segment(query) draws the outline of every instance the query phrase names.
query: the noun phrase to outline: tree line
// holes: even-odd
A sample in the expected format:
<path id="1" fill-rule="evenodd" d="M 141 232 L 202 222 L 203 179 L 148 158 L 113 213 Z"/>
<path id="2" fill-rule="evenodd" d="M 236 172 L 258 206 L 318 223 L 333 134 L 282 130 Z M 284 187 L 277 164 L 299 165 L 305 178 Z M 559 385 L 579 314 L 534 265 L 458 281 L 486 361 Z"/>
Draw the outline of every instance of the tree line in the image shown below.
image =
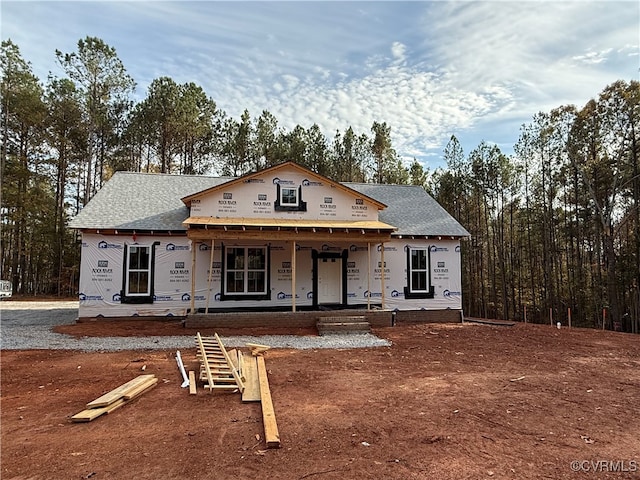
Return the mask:
<path id="1" fill-rule="evenodd" d="M 640 82 L 619 80 L 605 87 L 599 95 L 580 108 L 568 105 L 534 115 L 531 122 L 522 126 L 512 156 L 505 156 L 497 146 L 483 142 L 465 157 L 457 138 L 453 137 L 443 152 L 448 168 L 436 173 L 432 193 L 472 234 L 470 241 L 463 244 L 463 288 L 465 313 L 483 317 L 548 322 L 610 328 L 638 332 L 640 324 L 640 164 Z"/>
<path id="2" fill-rule="evenodd" d="M 421 185 L 471 232 L 471 238 L 463 243 L 463 301 L 466 315 L 534 321 L 567 321 L 570 309 L 574 325 L 601 326 L 604 317 L 608 328 L 618 327 L 637 331 L 640 297 L 640 177 L 638 171 L 640 88 L 638 82 L 616 81 L 581 108 L 571 105 L 535 115 L 530 124 L 522 126 L 513 156 L 504 155 L 498 147 L 484 142 L 466 156 L 454 135 L 442 154 L 448 167 L 430 172 L 415 159 L 407 166 L 392 146 L 390 125 L 374 121 L 369 132 L 357 132 L 350 126 L 328 139 L 317 124 L 285 130 L 266 109 L 254 118 L 246 109 L 237 120 L 226 113 L 195 83 L 179 84 L 168 77 L 153 79 L 142 101 L 132 100 L 136 85 L 113 48 L 97 37 L 80 39 L 74 52 L 53 52 L 65 76 L 39 80 L 12 40 L 3 41 L 0 51 L 1 78 L 1 170 L 2 184 L 0 249 L 2 278 L 12 280 L 15 293 L 29 295 L 74 295 L 78 288 L 79 253 L 75 234 L 65 226 L 117 170 L 189 175 L 212 174 L 236 176 L 291 160 L 333 180 Z"/>

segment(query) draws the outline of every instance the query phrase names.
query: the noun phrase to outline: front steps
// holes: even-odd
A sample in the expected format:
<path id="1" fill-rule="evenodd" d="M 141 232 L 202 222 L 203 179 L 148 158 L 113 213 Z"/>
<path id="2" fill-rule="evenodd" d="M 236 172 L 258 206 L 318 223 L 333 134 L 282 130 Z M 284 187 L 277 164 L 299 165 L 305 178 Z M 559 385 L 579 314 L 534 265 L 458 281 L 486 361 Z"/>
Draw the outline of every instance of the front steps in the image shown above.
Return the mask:
<path id="1" fill-rule="evenodd" d="M 321 336 L 333 334 L 356 334 L 371 333 L 371 326 L 364 316 L 325 316 L 318 318 L 316 325 L 318 332 Z"/>

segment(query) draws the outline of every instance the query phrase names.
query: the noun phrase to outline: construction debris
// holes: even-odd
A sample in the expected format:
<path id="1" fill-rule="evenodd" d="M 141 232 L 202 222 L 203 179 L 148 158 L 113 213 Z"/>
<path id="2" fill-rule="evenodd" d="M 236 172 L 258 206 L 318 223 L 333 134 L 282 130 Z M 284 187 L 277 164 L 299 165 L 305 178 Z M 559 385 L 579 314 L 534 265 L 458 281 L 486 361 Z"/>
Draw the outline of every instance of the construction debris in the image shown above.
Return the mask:
<path id="1" fill-rule="evenodd" d="M 191 395 L 195 395 L 197 393 L 196 388 L 195 372 L 193 371 L 189 371 L 189 392 Z"/>
<path id="2" fill-rule="evenodd" d="M 242 370 L 244 378 L 245 389 L 242 393 L 242 402 L 259 402 L 261 401 L 257 359 L 255 356 L 248 357 L 244 355 L 243 360 L 243 366 Z"/>
<path id="3" fill-rule="evenodd" d="M 260 356 L 257 357 L 258 369 L 258 374 L 260 386 L 260 392 L 266 443 L 269 448 L 280 448 L 280 439 L 273 406 L 267 374 L 264 357 Z"/>
<path id="4" fill-rule="evenodd" d="M 214 333 L 214 337 L 202 337 L 198 331 L 196 338 L 198 349 L 197 355 L 201 361 L 200 379 L 206 382 L 204 386 L 210 390 L 219 389 L 233 390 L 237 389 L 241 392 L 245 389 L 243 380 L 238 369 L 237 354 L 234 362 L 222 343 L 218 335 Z"/>
<path id="5" fill-rule="evenodd" d="M 106 413 L 110 413 L 120 407 L 154 387 L 159 380 L 152 374 L 146 375 L 141 375 L 94 400 L 86 404 L 88 408 L 71 417 L 72 422 L 88 422 Z"/>
<path id="6" fill-rule="evenodd" d="M 181 385 L 182 388 L 186 388 L 189 384 L 189 380 L 185 371 L 184 365 L 181 357 L 180 350 L 176 351 L 176 361 L 177 363 L 183 379 L 183 381 Z"/>
<path id="7" fill-rule="evenodd" d="M 251 351 L 252 356 L 243 355 L 241 351 L 232 350 L 228 353 L 217 333 L 212 337 L 202 337 L 198 331 L 196 335 L 197 354 L 201 364 L 199 379 L 205 383 L 204 387 L 209 388 L 210 392 L 216 389 L 236 390 L 242 393 L 242 402 L 261 402 L 266 443 L 268 448 L 280 448 L 280 440 L 266 371 L 264 353 L 271 348 L 267 345 L 247 344 Z"/>
<path id="8" fill-rule="evenodd" d="M 251 343 L 246 343 L 247 347 L 249 347 L 253 356 L 257 356 L 261 355 L 272 347 L 269 346 Z"/>

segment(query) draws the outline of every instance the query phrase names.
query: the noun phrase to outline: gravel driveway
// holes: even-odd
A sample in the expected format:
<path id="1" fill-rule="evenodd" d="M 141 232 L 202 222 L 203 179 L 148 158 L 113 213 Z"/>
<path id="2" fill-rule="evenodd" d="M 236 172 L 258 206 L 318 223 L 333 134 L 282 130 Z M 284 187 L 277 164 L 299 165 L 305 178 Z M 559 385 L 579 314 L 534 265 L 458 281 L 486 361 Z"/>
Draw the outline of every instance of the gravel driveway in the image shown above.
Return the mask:
<path id="1" fill-rule="evenodd" d="M 74 323 L 78 316 L 78 302 L 61 301 L 49 302 L 28 302 L 11 301 L 0 303 L 0 350 L 57 349 L 92 351 L 104 351 L 193 348 L 194 340 L 192 335 L 176 336 L 122 337 L 86 337 L 78 339 L 51 331 L 53 326 Z M 390 342 L 370 334 L 341 334 L 343 335 L 316 336 L 273 335 L 265 336 L 239 336 L 221 337 L 226 347 L 241 347 L 248 343 L 257 343 L 269 345 L 275 348 L 312 349 L 329 348 L 362 348 L 384 346 L 389 346 Z"/>

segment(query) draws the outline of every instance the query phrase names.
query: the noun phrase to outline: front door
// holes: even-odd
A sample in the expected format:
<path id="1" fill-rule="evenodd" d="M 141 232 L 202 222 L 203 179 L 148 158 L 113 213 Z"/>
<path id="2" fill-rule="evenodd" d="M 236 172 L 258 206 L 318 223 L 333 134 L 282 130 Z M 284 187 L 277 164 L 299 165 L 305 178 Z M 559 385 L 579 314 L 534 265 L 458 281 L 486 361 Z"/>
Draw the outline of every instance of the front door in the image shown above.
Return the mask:
<path id="1" fill-rule="evenodd" d="M 317 287 L 318 300 L 318 304 L 338 304 L 342 303 L 342 258 L 318 258 L 317 269 L 318 289 Z"/>
<path id="2" fill-rule="evenodd" d="M 313 307 L 317 309 L 320 305 L 329 306 L 346 306 L 347 300 L 347 273 L 346 269 L 348 254 L 348 250 L 345 249 L 340 252 L 335 249 L 331 251 L 320 251 L 312 249 L 313 271 Z"/>

